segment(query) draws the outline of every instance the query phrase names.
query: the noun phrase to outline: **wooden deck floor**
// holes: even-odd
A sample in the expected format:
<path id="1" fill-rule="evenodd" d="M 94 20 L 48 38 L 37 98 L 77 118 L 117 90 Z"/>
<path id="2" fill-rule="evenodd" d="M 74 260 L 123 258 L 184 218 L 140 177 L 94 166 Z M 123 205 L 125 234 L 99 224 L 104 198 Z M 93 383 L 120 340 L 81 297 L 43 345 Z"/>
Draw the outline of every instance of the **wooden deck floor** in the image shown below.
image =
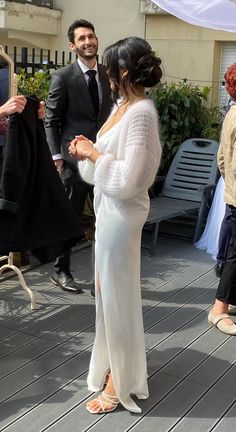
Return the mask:
<path id="1" fill-rule="evenodd" d="M 206 432 L 211 431 L 218 432 L 235 431 L 236 399 L 236 339 L 223 334 L 207 324 L 207 312 L 212 301 L 218 283 L 212 269 L 213 262 L 206 253 L 198 250 L 185 240 L 160 238 L 157 255 L 150 258 L 144 250 L 142 256 L 142 295 L 149 377 L 150 399 L 138 403 L 142 408 L 142 415 L 131 414 L 121 407 L 111 414 L 94 416 L 86 411 L 85 403 L 91 396 L 86 387 L 86 378 L 94 334 L 94 301 L 90 296 L 90 247 L 73 254 L 73 268 L 75 276 L 85 284 L 86 292 L 82 295 L 70 295 L 54 287 L 50 281 L 51 265 L 41 266 L 25 273 L 26 282 L 37 292 L 38 310 L 30 312 L 29 302 L 15 278 L 0 281 L 0 430 L 8 432 L 80 432 L 84 431 L 105 432 L 121 432 L 125 431 L 144 432 Z"/>

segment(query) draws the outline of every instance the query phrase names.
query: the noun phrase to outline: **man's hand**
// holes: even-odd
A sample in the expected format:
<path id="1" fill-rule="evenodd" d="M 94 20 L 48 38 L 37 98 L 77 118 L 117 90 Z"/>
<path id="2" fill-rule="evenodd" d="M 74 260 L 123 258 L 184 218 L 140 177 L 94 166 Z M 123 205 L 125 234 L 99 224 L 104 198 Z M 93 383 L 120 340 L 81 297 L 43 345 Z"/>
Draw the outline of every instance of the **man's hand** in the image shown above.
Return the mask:
<path id="1" fill-rule="evenodd" d="M 40 101 L 38 111 L 38 118 L 40 119 L 44 119 L 45 117 L 45 103 L 44 101 Z"/>
<path id="2" fill-rule="evenodd" d="M 54 163 L 57 170 L 60 175 L 61 173 L 64 162 L 63 159 L 56 159 L 58 160 L 54 160 Z"/>

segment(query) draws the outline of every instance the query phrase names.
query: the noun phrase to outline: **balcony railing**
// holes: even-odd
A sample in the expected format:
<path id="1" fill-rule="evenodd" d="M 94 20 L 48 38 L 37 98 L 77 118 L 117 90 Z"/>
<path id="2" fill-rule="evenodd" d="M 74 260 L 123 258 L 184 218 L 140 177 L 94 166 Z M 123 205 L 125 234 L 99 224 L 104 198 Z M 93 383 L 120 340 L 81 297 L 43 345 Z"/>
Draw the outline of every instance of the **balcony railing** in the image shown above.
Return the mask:
<path id="1" fill-rule="evenodd" d="M 46 7 L 52 9 L 53 9 L 53 0 L 8 0 L 8 1 L 17 3 L 30 4 L 42 7 Z"/>

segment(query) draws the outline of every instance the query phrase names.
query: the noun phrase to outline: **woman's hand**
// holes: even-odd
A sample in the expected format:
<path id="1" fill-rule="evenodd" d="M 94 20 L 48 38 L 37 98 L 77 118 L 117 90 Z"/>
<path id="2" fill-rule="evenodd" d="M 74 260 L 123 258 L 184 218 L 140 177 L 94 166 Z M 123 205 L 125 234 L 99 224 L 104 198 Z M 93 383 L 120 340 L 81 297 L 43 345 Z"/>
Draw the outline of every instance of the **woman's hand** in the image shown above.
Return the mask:
<path id="1" fill-rule="evenodd" d="M 93 151 L 94 147 L 93 142 L 84 136 L 82 135 L 78 135 L 80 136 L 76 136 L 77 141 L 75 145 L 78 157 L 84 159 L 89 158 L 90 153 Z"/>
<path id="2" fill-rule="evenodd" d="M 84 160 L 86 158 L 81 158 L 78 152 L 77 147 L 78 137 L 75 138 L 75 139 L 71 141 L 69 146 L 68 149 L 70 156 L 72 157 L 80 160 Z"/>
<path id="3" fill-rule="evenodd" d="M 76 136 L 74 140 L 70 142 L 69 151 L 70 156 L 74 157 L 80 160 L 84 160 L 88 158 L 90 160 L 94 163 L 95 163 L 98 158 L 99 157 L 103 155 L 100 153 L 95 149 L 92 141 L 82 135 L 78 135 L 80 136 Z"/>
<path id="4" fill-rule="evenodd" d="M 9 99 L 5 104 L 0 107 L 0 119 L 6 116 L 13 114 L 17 112 L 21 113 L 24 109 L 26 104 L 26 99 L 24 96 L 20 95 L 16 96 L 14 96 Z"/>

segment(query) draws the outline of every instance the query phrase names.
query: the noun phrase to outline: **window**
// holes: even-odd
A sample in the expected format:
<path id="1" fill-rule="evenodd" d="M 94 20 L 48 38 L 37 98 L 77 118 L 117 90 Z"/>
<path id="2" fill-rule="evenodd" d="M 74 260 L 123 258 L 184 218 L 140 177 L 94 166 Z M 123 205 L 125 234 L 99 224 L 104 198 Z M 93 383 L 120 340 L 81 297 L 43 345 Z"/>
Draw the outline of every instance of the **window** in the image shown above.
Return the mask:
<path id="1" fill-rule="evenodd" d="M 9 0 L 12 1 L 20 3 L 23 3 L 28 4 L 26 3 L 32 4 L 38 6 L 51 8 L 52 10 L 53 6 L 53 0 Z"/>
<path id="2" fill-rule="evenodd" d="M 227 92 L 226 91 L 225 86 L 221 84 L 224 82 L 224 75 L 227 69 L 231 64 L 236 63 L 236 42 L 223 42 L 222 45 L 221 61 L 220 76 L 219 100 L 219 105 L 225 107 L 223 106 L 227 106 L 229 100 L 229 96 Z"/>

